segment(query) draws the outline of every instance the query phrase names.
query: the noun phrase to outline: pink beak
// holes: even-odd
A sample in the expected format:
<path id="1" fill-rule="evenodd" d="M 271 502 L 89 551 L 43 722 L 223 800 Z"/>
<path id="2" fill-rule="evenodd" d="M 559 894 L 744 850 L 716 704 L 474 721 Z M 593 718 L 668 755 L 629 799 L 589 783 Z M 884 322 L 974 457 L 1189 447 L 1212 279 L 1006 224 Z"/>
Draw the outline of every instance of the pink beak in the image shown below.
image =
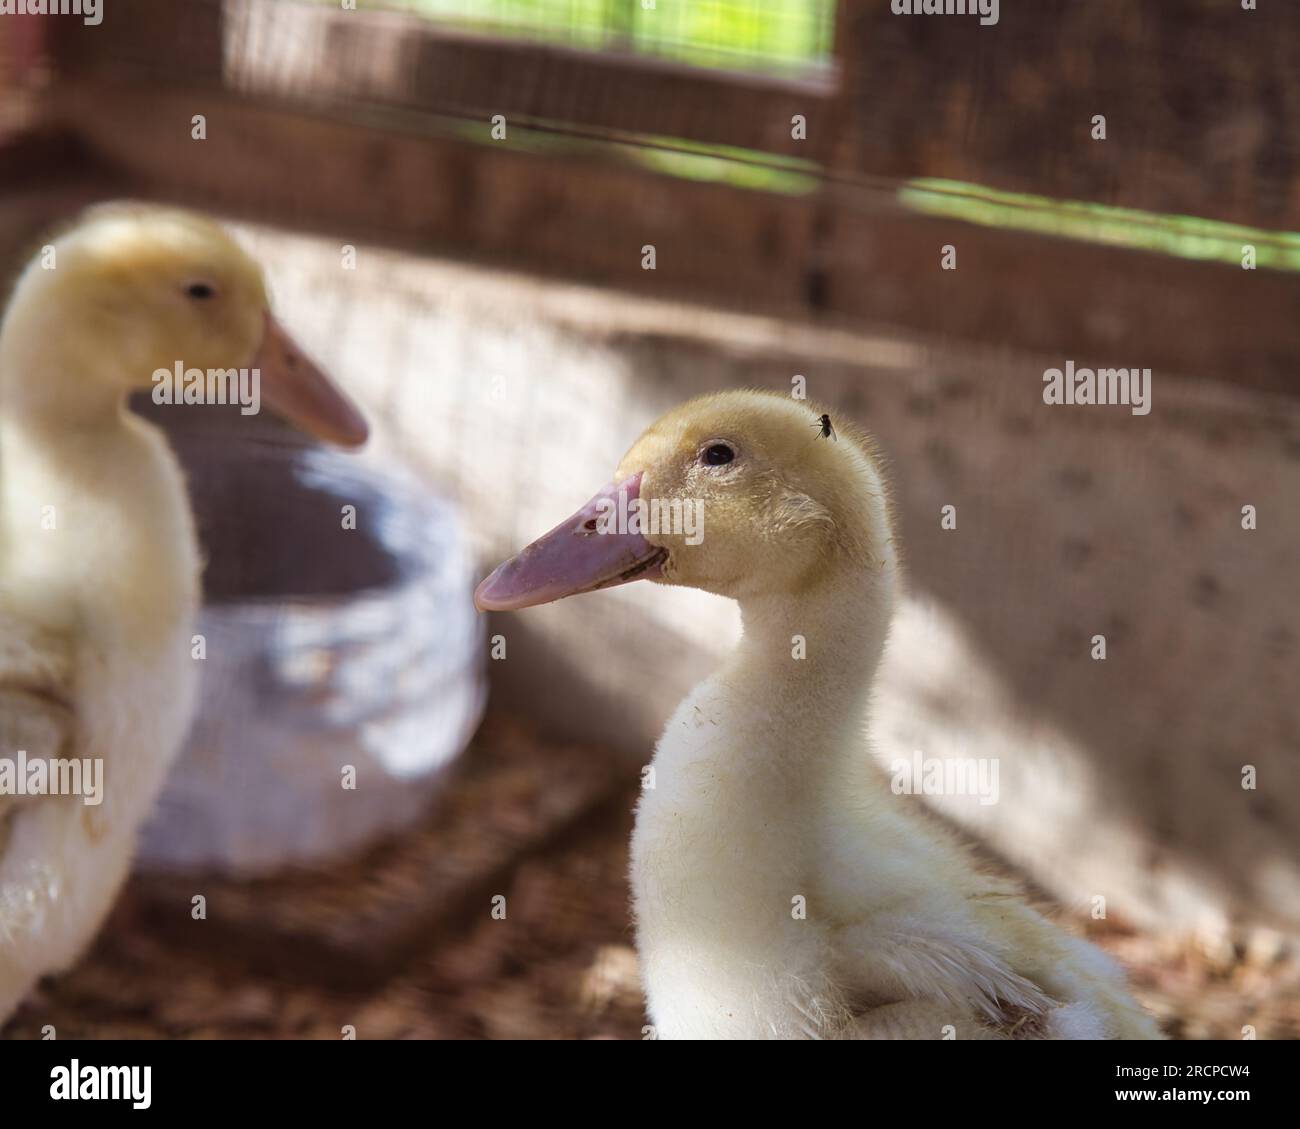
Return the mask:
<path id="1" fill-rule="evenodd" d="M 265 317 L 265 328 L 262 343 L 251 365 L 261 371 L 262 391 L 268 403 L 289 422 L 316 438 L 344 447 L 355 447 L 364 443 L 368 435 L 368 425 L 356 407 L 297 345 L 269 311 Z"/>
<path id="2" fill-rule="evenodd" d="M 634 513 L 628 506 L 639 498 L 641 473 L 605 487 L 572 516 L 498 567 L 475 589 L 475 606 L 481 611 L 515 610 L 551 602 L 571 595 L 620 585 L 637 579 L 659 579 L 668 550 L 650 544 L 641 533 L 628 531 Z"/>

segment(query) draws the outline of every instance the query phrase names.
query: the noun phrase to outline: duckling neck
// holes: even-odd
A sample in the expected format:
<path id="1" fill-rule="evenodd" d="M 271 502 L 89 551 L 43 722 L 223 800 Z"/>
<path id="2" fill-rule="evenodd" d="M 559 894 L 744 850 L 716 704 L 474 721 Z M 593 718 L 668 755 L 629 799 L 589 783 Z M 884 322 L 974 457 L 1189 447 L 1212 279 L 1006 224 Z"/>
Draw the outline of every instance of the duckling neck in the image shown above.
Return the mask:
<path id="1" fill-rule="evenodd" d="M 741 857 L 772 856 L 790 864 L 796 852 L 780 831 L 793 825 L 809 829 L 822 823 L 872 771 L 865 727 L 873 680 L 882 655 L 893 601 L 894 578 L 891 571 L 833 577 L 809 586 L 799 596 L 743 600 L 744 638 L 722 667 L 684 700 L 664 731 L 654 758 L 656 778 L 669 786 L 643 794 L 641 814 L 647 825 L 662 817 L 675 829 L 671 841 L 696 820 L 701 837 L 708 837 L 724 809 L 749 841 Z"/>
<path id="2" fill-rule="evenodd" d="M 110 358 L 98 358 L 99 379 L 85 376 L 83 366 L 94 363 L 49 329 L 48 348 L 39 348 L 41 322 L 38 310 L 20 332 L 11 319 L 0 334 L 0 589 L 32 617 L 60 627 L 64 620 L 102 626 L 106 634 L 131 635 L 133 644 L 146 649 L 174 636 L 197 606 L 199 564 L 195 533 L 179 465 L 162 434 L 126 409 L 125 384 L 102 379 Z"/>
<path id="3" fill-rule="evenodd" d="M 740 693 L 771 703 L 790 719 L 797 719 L 803 734 L 837 734 L 845 724 L 860 727 L 884 646 L 894 599 L 893 568 L 845 571 L 816 580 L 796 596 L 776 595 L 751 597 L 740 601 L 744 636 L 721 676 Z"/>
<path id="4" fill-rule="evenodd" d="M 848 570 L 819 578 L 795 594 L 748 597 L 740 600 L 744 634 L 738 646 L 715 674 L 697 687 L 678 708 L 657 749 L 656 762 L 670 771 L 687 767 L 726 779 L 747 779 L 739 803 L 756 802 L 755 787 L 766 787 L 772 804 L 823 803 L 832 789 L 867 761 L 865 726 L 873 682 L 883 651 L 893 607 L 896 582 L 892 561 L 880 568 Z"/>
<path id="5" fill-rule="evenodd" d="M 806 1020 L 785 1002 L 788 984 L 804 984 L 811 995 L 831 999 L 818 938 L 827 906 L 816 903 L 814 919 L 796 921 L 791 909 L 800 898 L 811 898 L 827 829 L 847 807 L 863 814 L 858 777 L 870 760 L 863 727 L 871 684 L 883 650 L 894 587 L 892 567 L 821 578 L 793 596 L 742 599 L 744 637 L 730 659 L 680 705 L 657 747 L 653 771 L 641 796 L 631 850 L 631 873 L 642 969 L 651 1014 L 661 1037 L 803 1037 Z"/>

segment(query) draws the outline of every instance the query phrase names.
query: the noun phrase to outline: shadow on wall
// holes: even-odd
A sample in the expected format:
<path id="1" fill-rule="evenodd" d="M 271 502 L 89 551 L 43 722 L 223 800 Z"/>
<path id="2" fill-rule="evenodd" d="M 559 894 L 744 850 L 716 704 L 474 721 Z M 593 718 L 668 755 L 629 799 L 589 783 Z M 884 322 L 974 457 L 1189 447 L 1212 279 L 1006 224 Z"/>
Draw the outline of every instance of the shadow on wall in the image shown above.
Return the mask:
<path id="1" fill-rule="evenodd" d="M 1300 405 L 1223 387 L 1180 385 L 1173 376 L 1157 387 L 1153 414 L 1135 418 L 1122 407 L 1047 407 L 1039 399 L 1041 369 L 1021 360 L 996 381 L 954 375 L 904 399 L 903 414 L 883 405 L 899 460 L 898 491 L 914 583 L 956 614 L 1028 719 L 1042 718 L 1066 735 L 1090 767 L 1091 807 L 1109 818 L 1076 824 L 1071 850 L 1106 853 L 1105 825 L 1117 817 L 1137 831 L 1131 865 L 1148 871 L 1152 903 L 1184 917 L 1226 906 L 1293 928 L 1300 924 L 1300 712 L 1289 690 L 1300 676 L 1293 578 L 1300 573 L 1300 533 L 1291 499 L 1300 485 Z M 945 503 L 958 507 L 958 530 L 942 531 L 937 514 Z M 1242 528 L 1246 504 L 1262 516 L 1257 529 Z M 1208 898 L 1172 889 L 1184 883 L 1214 890 Z M 1256 769 L 1255 788 L 1242 787 L 1247 765 Z M 1094 659 L 1098 636 L 1104 637 L 1105 660 Z"/>
<path id="2" fill-rule="evenodd" d="M 357 271 L 340 273 L 332 244 L 259 232 L 249 240 L 275 269 L 275 293 L 287 319 L 334 372 L 345 374 L 377 423 L 376 456 L 393 449 L 458 500 L 484 566 L 516 551 L 591 496 L 647 423 L 676 402 L 712 389 L 755 386 L 788 391 L 792 374 L 806 375 L 810 392 L 873 430 L 889 458 L 912 595 L 900 615 L 882 677 L 874 735 L 876 756 L 998 757 L 1001 801 L 988 807 L 942 796 L 934 804 L 1032 874 L 1058 899 L 1087 907 L 1101 895 L 1113 912 L 1150 925 L 1189 926 L 1233 918 L 1300 928 L 1300 719 L 1295 581 L 1300 545 L 1292 499 L 1300 492 L 1300 409 L 1290 400 L 1155 373 L 1150 415 L 1134 417 L 1125 407 L 1051 407 L 1042 402 L 1042 372 L 1065 359 L 797 325 L 639 299 L 362 248 Z M 615 743 L 642 765 L 672 708 L 736 638 L 734 606 L 702 594 L 635 585 L 491 621 L 516 647 L 490 670 L 504 703 L 551 718 L 564 734 Z M 1257 506 L 1259 529 L 1242 530 L 1241 506 Z M 957 529 L 940 529 L 941 506 L 956 506 Z M 1093 635 L 1106 636 L 1106 661 L 1091 659 Z M 1242 790 L 1243 765 L 1256 767 L 1258 787 Z"/>
<path id="3" fill-rule="evenodd" d="M 900 616 L 881 682 L 874 743 L 885 764 L 900 756 L 997 757 L 1002 771 L 1002 802 L 981 809 L 966 797 L 940 799 L 937 805 L 1043 879 L 1058 897 L 1088 908 L 1097 894 L 1144 923 L 1213 924 L 1234 917 L 1291 929 L 1300 927 L 1300 712 L 1290 688 L 1300 685 L 1300 648 L 1293 578 L 1300 574 L 1300 526 L 1291 500 L 1300 492 L 1300 405 L 1265 395 L 1167 378 L 1155 385 L 1155 412 L 1136 417 L 1125 407 L 1056 407 L 1043 404 L 1041 372 L 1053 362 L 1025 355 L 960 357 L 938 348 L 913 368 L 885 370 L 832 363 L 809 375 L 809 395 L 839 406 L 875 433 L 889 460 L 913 607 Z M 751 385 L 788 390 L 791 364 L 662 340 L 622 343 L 634 383 L 659 390 L 664 406 L 709 388 Z M 1263 515 L 1257 529 L 1242 528 L 1243 504 Z M 956 529 L 941 529 L 942 506 L 956 506 Z M 1105 660 L 1093 659 L 1096 635 L 1105 639 Z M 1242 787 L 1246 766 L 1254 766 L 1256 787 Z"/>

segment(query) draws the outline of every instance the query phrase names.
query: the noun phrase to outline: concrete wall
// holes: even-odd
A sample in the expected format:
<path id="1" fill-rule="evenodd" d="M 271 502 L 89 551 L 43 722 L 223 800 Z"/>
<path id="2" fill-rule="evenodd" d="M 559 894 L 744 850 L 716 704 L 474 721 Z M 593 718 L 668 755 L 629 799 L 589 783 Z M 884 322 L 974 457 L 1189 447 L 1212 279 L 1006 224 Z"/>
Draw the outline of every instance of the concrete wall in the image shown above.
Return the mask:
<path id="1" fill-rule="evenodd" d="M 900 612 L 879 689 L 874 739 L 876 757 L 998 757 L 1000 802 L 948 796 L 937 805 L 1069 903 L 1105 896 L 1110 911 L 1150 926 L 1215 927 L 1232 921 L 1300 927 L 1300 617 L 1295 596 L 1300 567 L 1300 406 L 1294 401 L 1155 372 L 1150 415 L 1136 417 L 1123 407 L 1048 407 L 1042 403 L 1042 370 L 1068 358 L 963 351 L 891 338 L 857 336 L 620 297 L 362 250 L 355 273 L 340 270 L 336 245 L 261 234 L 253 242 L 270 260 L 284 312 L 379 417 L 380 446 L 402 451 L 459 499 L 486 566 L 543 532 L 603 484 L 640 429 L 667 407 L 699 391 L 738 386 L 788 388 L 791 375 L 874 430 L 889 457 L 912 592 Z M 569 734 L 612 741 L 642 764 L 672 706 L 735 639 L 739 621 L 731 604 L 703 594 L 637 585 L 496 620 L 510 657 L 493 667 L 495 694 Z M 957 506 L 957 530 L 940 529 L 940 507 Z M 1078 364 L 1140 364 L 1140 358 L 1078 358 Z M 1094 634 L 1107 636 L 1106 661 L 1089 657 Z M 1242 530 L 1241 506 L 1257 507 L 1258 529 Z M 1241 787 L 1246 765 L 1256 768 L 1257 788 Z"/>

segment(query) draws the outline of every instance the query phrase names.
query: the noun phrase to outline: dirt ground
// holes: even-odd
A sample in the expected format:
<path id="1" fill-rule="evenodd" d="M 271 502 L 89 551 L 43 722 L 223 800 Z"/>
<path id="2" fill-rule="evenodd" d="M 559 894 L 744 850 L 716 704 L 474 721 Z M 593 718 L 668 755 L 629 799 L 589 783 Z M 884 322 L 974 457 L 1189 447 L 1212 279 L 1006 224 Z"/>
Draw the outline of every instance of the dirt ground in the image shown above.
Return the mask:
<path id="1" fill-rule="evenodd" d="M 599 749 L 546 743 L 517 721 L 493 716 L 452 774 L 447 791 L 420 828 L 332 869 L 253 881 L 137 874 L 91 952 L 71 973 L 42 985 L 1 1033 L 7 1039 L 41 1038 L 44 1025 L 53 1025 L 59 1038 L 341 1039 L 352 1026 L 358 1039 L 642 1038 L 645 1021 L 629 924 L 626 868 L 636 781 L 627 763 Z M 1250 948 L 1139 934 L 1113 924 L 1089 934 L 1126 964 L 1138 994 L 1172 1037 L 1240 1039 L 1250 1026 L 1258 1038 L 1300 1038 L 1300 963 L 1282 942 Z M 206 897 L 207 918 L 194 920 L 191 901 L 197 893 Z M 504 894 L 505 917 L 492 913 Z"/>

